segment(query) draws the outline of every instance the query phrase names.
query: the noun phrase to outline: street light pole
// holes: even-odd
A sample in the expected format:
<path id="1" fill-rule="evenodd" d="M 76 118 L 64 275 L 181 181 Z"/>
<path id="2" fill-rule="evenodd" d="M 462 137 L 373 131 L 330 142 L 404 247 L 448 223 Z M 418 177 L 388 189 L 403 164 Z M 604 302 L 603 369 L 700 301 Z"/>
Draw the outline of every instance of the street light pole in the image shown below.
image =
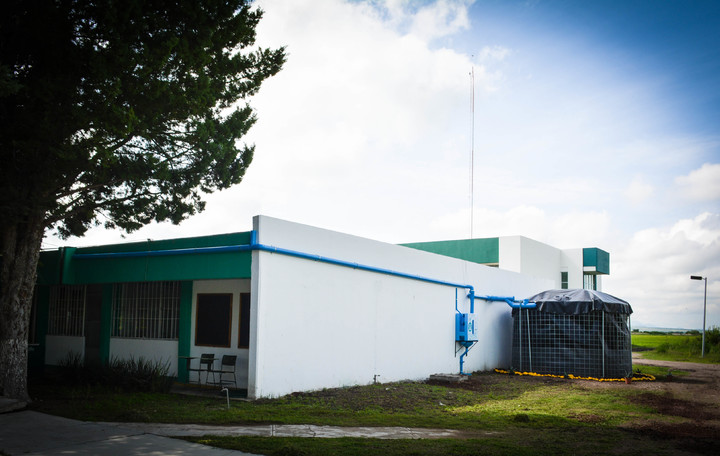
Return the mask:
<path id="1" fill-rule="evenodd" d="M 701 357 L 704 357 L 705 345 L 705 337 L 706 315 L 706 310 L 707 288 L 707 277 L 695 276 L 690 276 L 691 280 L 704 280 L 704 297 L 703 320 L 702 344 Z"/>

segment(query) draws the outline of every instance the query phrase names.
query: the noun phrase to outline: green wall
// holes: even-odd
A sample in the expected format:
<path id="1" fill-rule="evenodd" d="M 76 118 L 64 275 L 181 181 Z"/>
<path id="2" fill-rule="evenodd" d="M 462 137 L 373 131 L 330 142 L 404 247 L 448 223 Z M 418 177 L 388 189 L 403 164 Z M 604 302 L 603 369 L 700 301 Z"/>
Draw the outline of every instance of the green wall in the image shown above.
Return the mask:
<path id="1" fill-rule="evenodd" d="M 100 357 L 101 363 L 106 364 L 108 363 L 110 355 L 110 343 L 112 320 L 113 284 L 103 284 L 102 289 L 101 319 L 100 336 Z"/>
<path id="2" fill-rule="evenodd" d="M 81 285 L 102 284 L 102 295 L 100 333 L 100 361 L 105 363 L 109 362 L 110 350 L 113 284 L 127 282 L 164 281 L 181 281 L 180 322 L 178 342 L 178 356 L 188 356 L 190 352 L 193 280 L 250 278 L 252 253 L 248 251 L 208 252 L 189 250 L 180 254 L 164 255 L 151 252 L 245 245 L 251 243 L 251 231 L 221 235 L 109 245 L 83 248 L 64 247 L 57 250 L 41 252 L 38 265 L 37 292 L 37 344 L 32 347 L 29 354 L 29 369 L 40 373 L 44 364 L 49 308 L 49 290 L 52 285 Z M 118 256 L 77 258 L 81 254 L 113 254 L 126 252 L 150 252 L 152 254 L 127 257 Z M 188 374 L 184 363 L 179 363 L 178 376 L 181 381 L 187 381 Z"/>
<path id="3" fill-rule="evenodd" d="M 64 248 L 54 251 L 42 252 L 38 268 L 38 283 L 43 285 L 60 284 L 88 284 L 134 282 L 147 281 L 250 278 L 252 252 L 196 252 L 188 250 L 188 253 L 169 255 L 149 255 L 145 256 L 96 258 L 88 257 L 78 259 L 75 255 L 96 254 L 111 254 L 133 252 L 149 252 L 243 245 L 250 244 L 250 232 L 243 232 L 222 235 L 120 244 L 81 248 Z"/>
<path id="4" fill-rule="evenodd" d="M 48 330 L 49 304 L 50 288 L 47 286 L 37 286 L 35 290 L 36 307 L 35 312 L 36 312 L 35 321 L 36 326 L 35 331 L 37 339 L 34 344 L 29 347 L 28 358 L 28 370 L 30 374 L 41 374 L 43 370 L 45 358 L 46 336 Z"/>
<path id="5" fill-rule="evenodd" d="M 425 242 L 402 244 L 401 245 L 446 256 L 482 264 L 493 264 L 499 262 L 499 238 L 486 238 L 482 239 L 474 239 Z"/>
<path id="6" fill-rule="evenodd" d="M 583 267 L 595 267 L 597 273 L 604 274 L 610 274 L 609 265 L 609 253 L 598 248 L 583 248 Z"/>
<path id="7" fill-rule="evenodd" d="M 178 353 L 180 357 L 190 355 L 191 345 L 192 325 L 191 327 L 192 315 L 193 283 L 189 281 L 186 281 L 181 283 L 181 291 L 179 315 Z M 187 369 L 187 363 L 183 363 L 182 360 L 178 363 L 178 381 L 187 383 L 189 378 L 189 373 Z"/>

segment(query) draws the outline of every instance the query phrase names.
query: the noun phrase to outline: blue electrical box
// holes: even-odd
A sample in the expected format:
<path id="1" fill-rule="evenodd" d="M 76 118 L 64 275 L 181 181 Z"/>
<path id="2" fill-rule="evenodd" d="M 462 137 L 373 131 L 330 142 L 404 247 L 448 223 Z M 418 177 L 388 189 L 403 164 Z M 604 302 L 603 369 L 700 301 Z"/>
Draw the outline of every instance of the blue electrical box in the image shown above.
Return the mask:
<path id="1" fill-rule="evenodd" d="M 477 341 L 478 339 L 477 335 L 476 318 L 474 314 L 460 313 L 456 313 L 456 341 L 460 341 L 464 342 L 469 341 Z"/>

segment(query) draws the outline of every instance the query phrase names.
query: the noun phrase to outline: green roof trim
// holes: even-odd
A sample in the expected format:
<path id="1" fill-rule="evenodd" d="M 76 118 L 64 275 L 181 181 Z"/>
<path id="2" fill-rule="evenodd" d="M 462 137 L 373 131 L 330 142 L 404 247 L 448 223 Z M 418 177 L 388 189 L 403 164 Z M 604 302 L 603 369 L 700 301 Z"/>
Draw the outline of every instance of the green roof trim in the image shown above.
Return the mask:
<path id="1" fill-rule="evenodd" d="M 600 274 L 610 274 L 610 268 L 609 253 L 598 248 L 583 248 L 583 268 L 595 268 L 595 273 Z"/>
<path id="2" fill-rule="evenodd" d="M 400 244 L 403 246 L 473 262 L 483 264 L 495 264 L 499 263 L 499 238 L 483 238 L 481 239 L 453 240 Z"/>
<path id="3" fill-rule="evenodd" d="M 163 240 L 150 240 L 139 242 L 116 244 L 79 248 L 75 249 L 77 254 L 114 253 L 135 252 L 169 250 L 175 250 L 195 248 L 215 247 L 250 244 L 251 232 L 240 232 L 234 233 L 196 237 L 182 238 Z"/>
<path id="4" fill-rule="evenodd" d="M 80 259 L 72 258 L 77 254 L 109 254 L 135 252 L 147 252 L 245 245 L 250 244 L 251 232 L 242 232 L 227 234 L 166 240 L 138 242 L 79 248 L 66 248 L 55 251 L 42 252 L 38 270 L 38 283 L 46 285 L 57 284 L 88 284 L 175 280 L 188 280 L 250 278 L 252 253 L 248 251 L 240 252 L 190 252 L 181 255 L 161 256 L 147 256 L 86 258 Z"/>

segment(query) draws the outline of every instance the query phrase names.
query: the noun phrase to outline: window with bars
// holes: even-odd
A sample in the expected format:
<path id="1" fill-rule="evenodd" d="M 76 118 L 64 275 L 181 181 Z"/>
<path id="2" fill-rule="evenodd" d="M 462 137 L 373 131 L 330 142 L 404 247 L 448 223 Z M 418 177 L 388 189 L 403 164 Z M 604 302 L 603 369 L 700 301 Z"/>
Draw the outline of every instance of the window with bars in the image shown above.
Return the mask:
<path id="1" fill-rule="evenodd" d="M 140 283 L 131 283 L 115 284 L 113 292 L 112 321 L 112 337 L 125 338 L 178 340 L 180 296 L 180 282 L 142 282 Z"/>
<path id="2" fill-rule="evenodd" d="M 84 285 L 76 285 L 72 286 L 65 285 L 52 287 L 50 291 L 49 313 L 48 320 L 48 335 L 73 336 L 84 336 L 85 305 L 86 289 Z"/>

